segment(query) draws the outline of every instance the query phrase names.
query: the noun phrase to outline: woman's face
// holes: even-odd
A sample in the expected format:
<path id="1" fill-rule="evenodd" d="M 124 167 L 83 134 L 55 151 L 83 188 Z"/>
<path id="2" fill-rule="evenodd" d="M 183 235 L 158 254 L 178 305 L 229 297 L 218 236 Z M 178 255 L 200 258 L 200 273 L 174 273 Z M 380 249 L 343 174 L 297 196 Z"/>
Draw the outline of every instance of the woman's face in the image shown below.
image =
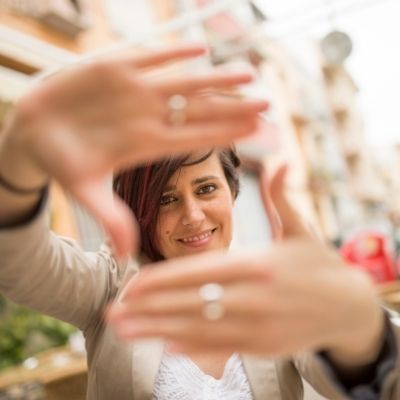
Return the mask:
<path id="1" fill-rule="evenodd" d="M 224 249 L 228 248 L 232 238 L 232 217 L 233 197 L 221 165 L 217 152 L 213 152 L 207 159 L 200 163 L 194 165 L 183 167 L 176 172 L 167 183 L 162 195 L 156 231 L 156 243 L 160 252 L 166 259 L 188 255 L 209 250 Z"/>

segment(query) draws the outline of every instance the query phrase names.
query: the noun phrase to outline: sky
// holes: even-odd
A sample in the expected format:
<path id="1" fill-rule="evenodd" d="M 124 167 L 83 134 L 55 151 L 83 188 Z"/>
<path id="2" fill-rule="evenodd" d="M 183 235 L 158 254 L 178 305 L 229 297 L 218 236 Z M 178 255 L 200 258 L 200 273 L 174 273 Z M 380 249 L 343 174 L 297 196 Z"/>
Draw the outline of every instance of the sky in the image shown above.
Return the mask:
<path id="1" fill-rule="evenodd" d="M 398 121 L 400 104 L 399 100 L 400 88 L 400 25 L 398 21 L 400 16 L 400 0 L 258 0 L 257 4 L 264 9 L 265 13 L 276 21 L 273 27 L 276 34 L 288 41 L 296 41 L 311 37 L 320 38 L 333 29 L 344 31 L 351 37 L 353 44 L 353 51 L 346 63 L 348 68 L 360 90 L 359 101 L 365 123 L 365 132 L 368 143 L 372 146 L 382 146 L 400 143 L 400 125 Z"/>

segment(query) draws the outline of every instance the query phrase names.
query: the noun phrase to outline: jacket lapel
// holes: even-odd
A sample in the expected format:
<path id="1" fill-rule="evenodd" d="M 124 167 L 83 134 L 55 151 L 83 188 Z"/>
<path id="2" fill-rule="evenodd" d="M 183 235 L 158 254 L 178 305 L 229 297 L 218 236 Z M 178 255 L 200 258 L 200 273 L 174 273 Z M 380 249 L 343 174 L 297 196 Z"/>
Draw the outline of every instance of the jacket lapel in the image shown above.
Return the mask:
<path id="1" fill-rule="evenodd" d="M 158 370 L 160 365 L 164 349 L 164 342 L 160 340 L 136 340 L 132 346 L 132 379 L 134 398 L 136 400 L 152 400 L 153 388 Z"/>
<path id="2" fill-rule="evenodd" d="M 153 388 L 158 370 L 160 365 L 164 349 L 164 342 L 158 339 L 152 340 L 136 340 L 130 345 L 131 350 L 132 376 L 132 384 L 133 400 L 151 400 L 153 395 Z M 127 283 L 134 279 L 136 274 L 140 273 L 138 266 L 144 260 L 130 260 L 125 267 L 125 270 L 121 287 L 117 296 L 119 302 L 124 296 L 124 291 Z"/>
<path id="3" fill-rule="evenodd" d="M 242 359 L 245 370 L 247 374 L 254 398 L 254 400 L 276 400 L 281 399 L 279 384 L 275 362 L 273 359 L 259 358 L 243 354 Z"/>

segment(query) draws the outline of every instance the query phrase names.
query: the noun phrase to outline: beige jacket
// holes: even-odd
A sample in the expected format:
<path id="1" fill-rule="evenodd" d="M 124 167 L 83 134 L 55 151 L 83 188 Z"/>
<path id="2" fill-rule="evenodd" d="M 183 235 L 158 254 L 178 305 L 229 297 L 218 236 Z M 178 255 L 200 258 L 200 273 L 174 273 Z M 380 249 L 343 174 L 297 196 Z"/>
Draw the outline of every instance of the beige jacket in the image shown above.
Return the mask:
<path id="1" fill-rule="evenodd" d="M 124 344 L 116 340 L 111 330 L 104 323 L 102 318 L 104 307 L 118 295 L 125 282 L 137 272 L 137 268 L 132 262 L 123 267 L 118 266 L 108 251 L 104 249 L 97 253 L 86 253 L 72 240 L 58 237 L 48 230 L 47 214 L 43 212 L 26 226 L 0 231 L 0 291 L 14 301 L 73 324 L 83 331 L 86 339 L 89 371 L 87 398 L 91 400 L 143 400 L 152 398 L 152 390 L 163 350 L 163 343 L 159 341 L 138 341 L 132 344 Z M 332 400 L 345 398 L 327 375 L 319 359 L 311 354 L 300 356 L 296 361 L 286 360 L 263 359 L 243 355 L 242 359 L 248 376 L 255 400 L 298 400 L 303 398 L 301 376 L 308 380 L 314 388 L 327 398 Z M 393 371 L 386 380 L 383 400 L 400 400 L 399 371 Z"/>

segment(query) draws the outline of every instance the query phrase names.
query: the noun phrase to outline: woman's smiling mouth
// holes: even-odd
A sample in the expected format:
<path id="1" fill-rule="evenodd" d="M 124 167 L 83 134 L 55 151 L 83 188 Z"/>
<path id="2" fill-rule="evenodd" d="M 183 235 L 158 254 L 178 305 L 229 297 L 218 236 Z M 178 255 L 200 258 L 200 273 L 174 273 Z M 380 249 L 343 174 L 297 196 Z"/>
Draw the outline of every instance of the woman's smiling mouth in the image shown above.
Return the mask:
<path id="1" fill-rule="evenodd" d="M 191 247 L 197 247 L 202 246 L 209 243 L 211 241 L 213 233 L 216 231 L 216 228 L 212 229 L 207 230 L 195 235 L 185 237 L 178 239 L 179 242 L 185 245 L 187 245 Z"/>

